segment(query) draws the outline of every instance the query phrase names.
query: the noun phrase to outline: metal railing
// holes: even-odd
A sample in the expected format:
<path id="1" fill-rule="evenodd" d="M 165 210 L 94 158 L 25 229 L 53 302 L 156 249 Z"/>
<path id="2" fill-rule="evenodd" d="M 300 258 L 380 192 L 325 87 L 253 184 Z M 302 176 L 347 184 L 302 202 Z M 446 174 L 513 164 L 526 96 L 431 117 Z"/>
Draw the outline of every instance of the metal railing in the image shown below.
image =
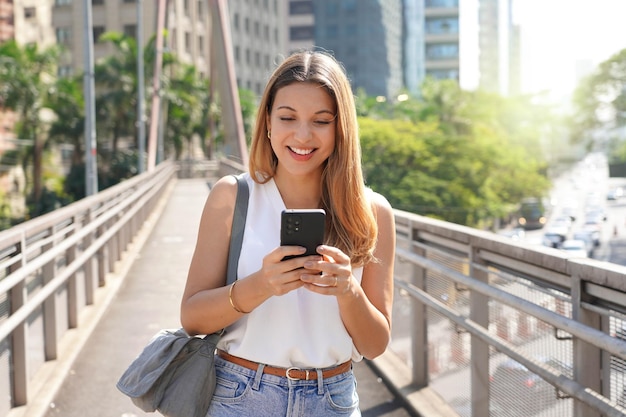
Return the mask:
<path id="1" fill-rule="evenodd" d="M 107 276 L 123 256 L 126 249 L 140 230 L 176 176 L 177 166 L 170 161 L 162 164 L 153 172 L 140 175 L 89 197 L 0 233 L 0 415 L 6 415 L 13 408 L 27 404 L 35 373 L 47 362 L 58 358 L 60 343 L 67 331 L 78 326 L 81 312 L 96 301 L 97 289 L 107 284 Z"/>
<path id="2" fill-rule="evenodd" d="M 394 324 L 408 322 L 410 326 L 395 330 L 391 349 L 402 357 L 411 370 L 411 380 L 414 387 L 428 387 L 436 391 L 460 414 L 467 417 L 503 415 L 577 417 L 626 416 L 624 405 L 626 344 L 622 337 L 626 336 L 626 267 L 588 259 L 570 259 L 558 250 L 531 246 L 489 233 L 396 210 L 398 245 L 396 267 L 396 299 L 394 303 Z"/>
<path id="3" fill-rule="evenodd" d="M 393 338 L 389 348 L 402 360 L 413 390 L 425 387 L 438 393 L 461 417 L 508 416 L 516 409 L 523 415 L 593 417 L 626 415 L 623 405 L 626 369 L 626 343 L 618 337 L 626 331 L 626 267 L 597 261 L 569 259 L 558 250 L 525 246 L 497 235 L 396 210 L 397 241 L 396 286 Z M 59 356 L 59 344 L 68 330 L 78 326 L 81 311 L 96 301 L 97 288 L 107 285 L 107 277 L 177 176 L 177 166 L 164 162 L 155 172 L 141 175 L 74 204 L 0 233 L 0 394 L 0 414 L 27 403 L 37 369 Z M 509 358 L 524 366 L 513 369 L 529 374 L 518 388 L 499 378 L 497 371 L 510 363 Z M 242 167 L 220 163 L 219 175 L 240 171 Z M 532 401 L 522 396 L 524 388 L 550 387 L 532 392 Z"/>

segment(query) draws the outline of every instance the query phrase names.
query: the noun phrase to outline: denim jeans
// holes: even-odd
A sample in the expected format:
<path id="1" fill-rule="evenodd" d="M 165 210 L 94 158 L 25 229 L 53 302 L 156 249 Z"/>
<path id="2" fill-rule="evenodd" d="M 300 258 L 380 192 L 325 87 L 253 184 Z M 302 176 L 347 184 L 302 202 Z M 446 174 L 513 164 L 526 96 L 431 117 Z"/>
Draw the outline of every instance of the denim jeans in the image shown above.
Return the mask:
<path id="1" fill-rule="evenodd" d="M 359 401 L 356 389 L 356 381 L 352 370 L 339 375 L 324 379 L 319 370 L 317 380 L 291 380 L 287 378 L 266 374 L 233 364 L 216 355 L 215 361 L 217 380 L 216 388 L 206 417 L 318 417 L 333 416 L 360 417 Z"/>

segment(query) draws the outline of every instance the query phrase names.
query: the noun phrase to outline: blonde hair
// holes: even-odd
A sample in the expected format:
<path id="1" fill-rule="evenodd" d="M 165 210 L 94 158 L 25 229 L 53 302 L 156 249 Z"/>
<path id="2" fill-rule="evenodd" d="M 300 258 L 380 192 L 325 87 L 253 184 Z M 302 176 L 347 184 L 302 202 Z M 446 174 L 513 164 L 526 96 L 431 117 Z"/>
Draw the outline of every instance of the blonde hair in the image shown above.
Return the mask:
<path id="1" fill-rule="evenodd" d="M 278 90 L 293 83 L 300 82 L 317 84 L 323 87 L 336 103 L 337 114 L 336 118 L 335 149 L 326 161 L 322 176 L 322 207 L 326 212 L 326 243 L 339 248 L 350 257 L 353 264 L 361 265 L 374 260 L 373 253 L 377 236 L 377 225 L 370 200 L 366 194 L 361 164 L 361 153 L 355 104 L 350 84 L 340 63 L 334 57 L 324 52 L 314 51 L 297 52 L 285 59 L 274 72 L 270 78 L 261 100 L 252 139 L 249 162 L 249 171 L 253 179 L 259 183 L 265 183 L 275 175 L 278 161 L 267 138 L 267 117 L 270 113 Z"/>

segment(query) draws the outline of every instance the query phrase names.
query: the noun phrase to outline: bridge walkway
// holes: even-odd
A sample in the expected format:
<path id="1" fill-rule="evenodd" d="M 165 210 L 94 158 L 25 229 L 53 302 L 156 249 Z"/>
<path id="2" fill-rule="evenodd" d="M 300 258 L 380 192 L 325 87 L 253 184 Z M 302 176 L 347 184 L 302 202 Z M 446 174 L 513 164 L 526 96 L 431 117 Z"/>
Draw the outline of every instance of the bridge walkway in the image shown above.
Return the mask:
<path id="1" fill-rule="evenodd" d="M 66 358 L 65 371 L 56 376 L 59 384 L 50 384 L 50 389 L 38 398 L 27 414 L 33 417 L 125 417 L 154 416 L 154 413 L 144 413 L 116 389 L 115 385 L 120 375 L 154 333 L 163 328 L 179 327 L 179 304 L 189 263 L 195 243 L 198 223 L 209 188 L 207 179 L 181 179 L 176 182 L 159 215 L 154 217 L 154 225 L 133 242 L 137 247 L 128 264 L 119 268 L 128 270 L 119 277 L 117 285 L 106 284 L 113 289 L 100 316 L 93 319 L 93 325 L 79 326 L 81 335 L 75 335 L 75 355 Z M 415 415 L 402 399 L 392 394 L 369 364 L 364 361 L 355 365 L 363 417 L 404 417 Z"/>

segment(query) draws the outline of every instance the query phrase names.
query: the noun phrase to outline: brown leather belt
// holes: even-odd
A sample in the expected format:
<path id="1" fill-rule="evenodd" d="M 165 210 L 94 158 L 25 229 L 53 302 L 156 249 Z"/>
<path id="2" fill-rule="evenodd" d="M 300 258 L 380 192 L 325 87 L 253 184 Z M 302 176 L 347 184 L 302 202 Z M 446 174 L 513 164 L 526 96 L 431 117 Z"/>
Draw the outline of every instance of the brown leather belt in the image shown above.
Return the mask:
<path id="1" fill-rule="evenodd" d="M 263 369 L 263 373 L 281 377 L 285 377 L 291 380 L 316 380 L 318 376 L 317 375 L 316 369 L 302 369 L 294 367 L 288 368 L 272 367 L 274 366 L 265 365 Z M 231 355 L 223 350 L 217 349 L 217 355 L 229 362 L 255 371 L 258 370 L 259 363 Z M 322 374 L 323 378 L 329 378 L 346 372 L 351 369 L 352 362 L 351 360 L 331 368 L 329 368 L 322 370 Z"/>

